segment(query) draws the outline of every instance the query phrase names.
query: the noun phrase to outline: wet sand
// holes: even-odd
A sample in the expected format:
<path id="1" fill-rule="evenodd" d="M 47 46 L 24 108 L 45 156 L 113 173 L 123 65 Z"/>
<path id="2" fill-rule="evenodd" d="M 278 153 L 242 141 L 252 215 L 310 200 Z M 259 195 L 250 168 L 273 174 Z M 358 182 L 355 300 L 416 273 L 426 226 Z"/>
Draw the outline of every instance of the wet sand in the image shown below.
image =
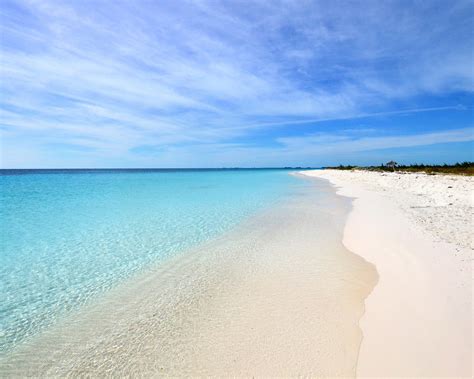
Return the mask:
<path id="1" fill-rule="evenodd" d="M 1 364 L 0 373 L 4 376 L 42 376 L 89 375 L 94 377 L 131 375 L 136 376 L 355 376 L 362 335 L 358 324 L 364 310 L 364 301 L 377 282 L 377 274 L 373 266 L 344 247 L 342 241 L 346 217 L 351 208 L 350 200 L 336 195 L 334 189 L 325 181 L 314 179 L 302 179 L 289 196 L 273 207 L 257 215 L 221 237 L 182 254 L 125 283 L 8 356 Z"/>

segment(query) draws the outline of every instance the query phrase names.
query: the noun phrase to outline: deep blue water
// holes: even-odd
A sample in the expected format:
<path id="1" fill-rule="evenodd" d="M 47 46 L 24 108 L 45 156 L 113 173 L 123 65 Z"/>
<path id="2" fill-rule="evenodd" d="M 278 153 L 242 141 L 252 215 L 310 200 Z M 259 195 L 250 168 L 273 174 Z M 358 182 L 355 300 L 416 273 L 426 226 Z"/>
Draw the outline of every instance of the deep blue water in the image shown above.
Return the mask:
<path id="1" fill-rule="evenodd" d="M 0 351 L 8 351 L 52 324 L 57 320 L 134 274 L 175 254 L 218 235 L 287 194 L 296 179 L 283 170 L 125 170 L 0 170 L 0 334 Z"/>

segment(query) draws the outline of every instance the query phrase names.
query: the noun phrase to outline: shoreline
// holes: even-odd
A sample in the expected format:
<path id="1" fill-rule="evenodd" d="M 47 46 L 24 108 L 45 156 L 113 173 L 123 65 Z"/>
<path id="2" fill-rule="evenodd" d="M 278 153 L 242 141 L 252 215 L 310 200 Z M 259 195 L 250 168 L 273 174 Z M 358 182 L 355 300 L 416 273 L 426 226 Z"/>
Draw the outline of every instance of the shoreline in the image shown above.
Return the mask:
<path id="1" fill-rule="evenodd" d="M 443 376 L 472 377 L 472 286 L 471 267 L 472 251 L 469 245 L 470 226 L 472 226 L 469 210 L 473 203 L 466 197 L 473 184 L 472 179 L 446 178 L 442 181 L 436 177 L 419 174 L 387 174 L 360 172 L 345 172 L 334 170 L 301 171 L 305 175 L 326 179 L 337 189 L 337 193 L 353 199 L 353 208 L 348 217 L 344 230 L 343 244 L 346 248 L 375 265 L 379 275 L 379 282 L 365 301 L 365 312 L 360 321 L 363 335 L 357 369 L 357 377 L 390 376 Z M 448 234 L 444 233 L 445 229 L 456 232 Z M 452 190 L 450 195 L 445 194 L 448 188 Z M 411 189 L 419 193 L 410 194 Z"/>
<path id="2" fill-rule="evenodd" d="M 264 211 L 241 227 L 181 256 L 111 292 L 106 298 L 63 323 L 15 353 L 4 363 L 3 372 L 6 376 L 83 376 L 126 375 L 155 376 L 339 376 L 354 377 L 362 335 L 359 326 L 365 299 L 375 283 L 377 276 L 372 265 L 342 246 L 343 227 L 351 203 L 336 193 L 326 181 L 303 177 L 285 201 Z"/>

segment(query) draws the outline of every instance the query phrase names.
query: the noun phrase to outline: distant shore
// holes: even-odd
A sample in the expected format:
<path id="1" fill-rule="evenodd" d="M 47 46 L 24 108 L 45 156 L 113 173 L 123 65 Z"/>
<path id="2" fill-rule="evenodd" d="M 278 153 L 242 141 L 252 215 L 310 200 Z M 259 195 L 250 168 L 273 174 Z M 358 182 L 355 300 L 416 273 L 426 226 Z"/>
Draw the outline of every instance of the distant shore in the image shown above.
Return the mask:
<path id="1" fill-rule="evenodd" d="M 393 161 L 377 166 L 365 166 L 342 165 L 331 167 L 325 167 L 325 169 L 340 170 L 356 170 L 376 172 L 382 172 L 417 173 L 423 173 L 432 175 L 437 174 L 459 175 L 466 176 L 474 176 L 474 162 L 459 162 L 455 164 L 432 165 L 426 164 L 418 164 L 400 165 Z"/>
<path id="2" fill-rule="evenodd" d="M 316 170 L 301 172 L 305 175 L 326 179 L 336 186 L 339 194 L 354 198 L 353 209 L 348 218 L 344 232 L 344 244 L 347 248 L 375 265 L 379 275 L 379 282 L 366 300 L 366 311 L 360 322 L 363 335 L 357 370 L 358 377 L 379 376 L 433 376 L 472 377 L 472 227 L 474 178 L 448 175 L 435 176 L 418 173 L 391 173 L 344 170 Z"/>

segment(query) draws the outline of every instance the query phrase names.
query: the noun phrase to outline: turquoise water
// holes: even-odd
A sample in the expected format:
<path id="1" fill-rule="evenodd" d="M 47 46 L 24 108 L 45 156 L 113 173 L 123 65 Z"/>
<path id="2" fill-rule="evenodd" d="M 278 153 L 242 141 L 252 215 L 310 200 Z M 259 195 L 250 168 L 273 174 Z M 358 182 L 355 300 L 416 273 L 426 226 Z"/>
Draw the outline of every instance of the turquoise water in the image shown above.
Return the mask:
<path id="1" fill-rule="evenodd" d="M 134 274 L 175 254 L 218 235 L 288 193 L 291 183 L 296 180 L 285 170 L 179 170 L 172 171 L 156 170 L 93 170 L 35 171 L 0 171 L 0 278 L 0 351 L 6 352 L 103 292 Z"/>

